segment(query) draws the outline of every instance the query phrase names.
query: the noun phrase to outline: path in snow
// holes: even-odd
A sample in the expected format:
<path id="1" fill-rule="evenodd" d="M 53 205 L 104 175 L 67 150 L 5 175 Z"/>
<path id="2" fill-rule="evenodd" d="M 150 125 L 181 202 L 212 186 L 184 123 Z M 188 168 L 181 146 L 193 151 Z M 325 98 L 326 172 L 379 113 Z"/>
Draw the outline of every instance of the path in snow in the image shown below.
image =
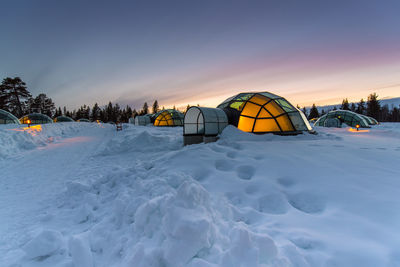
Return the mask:
<path id="1" fill-rule="evenodd" d="M 113 136 L 114 130 L 113 128 L 98 127 L 94 125 L 96 127 L 80 127 L 79 131 L 73 135 L 48 144 L 44 146 L 39 146 L 32 150 L 26 151 L 16 157 L 0 161 L 1 178 L 0 181 L 0 208 L 1 212 L 0 229 L 0 255 L 9 247 L 15 246 L 20 241 L 22 233 L 26 233 L 30 226 L 40 224 L 40 220 L 42 220 L 43 212 L 47 207 L 53 205 L 54 198 L 63 191 L 66 182 L 76 179 L 75 173 L 87 162 L 93 152 L 101 143 L 106 141 Z M 57 136 L 50 136 L 51 140 L 57 139 Z M 9 242 L 14 240 L 14 244 Z"/>

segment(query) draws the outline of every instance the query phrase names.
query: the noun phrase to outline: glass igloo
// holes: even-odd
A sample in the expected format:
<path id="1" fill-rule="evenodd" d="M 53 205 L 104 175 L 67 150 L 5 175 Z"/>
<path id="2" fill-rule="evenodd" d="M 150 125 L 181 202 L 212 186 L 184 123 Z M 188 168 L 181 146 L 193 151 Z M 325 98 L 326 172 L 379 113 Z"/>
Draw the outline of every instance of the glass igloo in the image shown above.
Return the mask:
<path id="1" fill-rule="evenodd" d="M 183 124 L 183 120 L 184 116 L 180 111 L 172 109 L 166 109 L 159 112 L 154 115 L 154 126 L 171 126 L 169 127 L 178 126 L 182 126 Z"/>
<path id="2" fill-rule="evenodd" d="M 222 109 L 216 108 L 212 108 L 192 106 L 187 111 L 184 118 L 184 128 L 183 126 L 184 143 L 185 145 L 211 141 L 215 141 L 217 135 L 221 133 L 224 128 L 228 125 L 228 119 L 225 113 Z"/>
<path id="3" fill-rule="evenodd" d="M 71 118 L 67 116 L 59 116 L 55 118 L 54 121 L 55 123 L 62 122 L 73 122 L 75 121 Z"/>
<path id="4" fill-rule="evenodd" d="M 21 124 L 42 124 L 53 123 L 53 120 L 48 116 L 44 114 L 36 113 L 31 113 L 20 118 L 19 120 Z"/>
<path id="5" fill-rule="evenodd" d="M 136 116 L 134 120 L 134 124 L 136 125 L 143 126 L 150 124 L 151 124 L 151 116 L 150 114 L 146 114 L 141 116 Z"/>
<path id="6" fill-rule="evenodd" d="M 0 109 L 0 124 L 20 124 L 19 120 L 15 116 L 8 112 L 4 110 Z"/>
<path id="7" fill-rule="evenodd" d="M 332 127 L 330 122 L 334 120 L 331 119 L 337 119 L 334 121 L 340 121 L 340 124 L 336 126 L 338 127 L 342 127 L 340 126 L 344 123 L 349 126 L 356 127 L 356 125 L 359 125 L 359 127 L 364 128 L 370 128 L 369 124 L 365 118 L 361 115 L 351 111 L 347 110 L 333 110 L 335 111 L 331 111 L 326 114 L 322 116 L 315 122 L 314 126 L 331 127 Z"/>
<path id="8" fill-rule="evenodd" d="M 227 115 L 230 124 L 237 126 L 241 131 L 256 133 L 271 133 L 283 135 L 290 135 L 302 133 L 304 131 L 312 131 L 312 129 L 304 114 L 298 109 L 292 105 L 284 98 L 268 92 L 251 92 L 247 93 L 241 93 L 225 100 L 225 101 L 218 106 L 218 108 L 223 109 Z"/>

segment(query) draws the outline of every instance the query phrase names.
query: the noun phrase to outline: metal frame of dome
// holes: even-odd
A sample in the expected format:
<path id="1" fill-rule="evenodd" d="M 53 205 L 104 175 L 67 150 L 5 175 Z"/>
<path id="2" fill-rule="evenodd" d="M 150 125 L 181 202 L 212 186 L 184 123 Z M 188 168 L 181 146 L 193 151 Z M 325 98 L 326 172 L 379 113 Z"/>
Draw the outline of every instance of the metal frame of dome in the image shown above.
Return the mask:
<path id="1" fill-rule="evenodd" d="M 153 116 L 154 120 L 154 121 L 153 125 L 159 127 L 166 127 L 183 126 L 183 122 L 184 116 L 180 111 L 172 109 L 164 109 L 157 113 Z"/>
<path id="2" fill-rule="evenodd" d="M 20 124 L 20 122 L 17 117 L 14 116 L 14 115 L 7 111 L 0 109 L 0 124 Z"/>
<path id="3" fill-rule="evenodd" d="M 331 111 L 326 114 L 322 116 L 315 122 L 314 126 L 324 126 L 324 123 L 326 119 L 331 118 L 335 118 L 339 119 L 342 123 L 344 123 L 349 126 L 356 127 L 356 125 L 359 125 L 359 127 L 364 128 L 370 128 L 368 121 L 361 115 L 351 111 L 347 110 L 333 110 L 335 111 Z"/>
<path id="4" fill-rule="evenodd" d="M 53 121 L 56 123 L 65 122 L 73 122 L 75 121 L 71 118 L 67 116 L 60 116 L 56 117 Z"/>
<path id="5" fill-rule="evenodd" d="M 44 114 L 38 113 L 30 113 L 32 114 L 28 114 L 20 118 L 19 120 L 21 124 L 28 124 L 28 120 L 30 121 L 29 124 L 42 124 L 53 123 L 53 120 L 48 116 Z"/>
<path id="6" fill-rule="evenodd" d="M 305 115 L 298 109 L 292 105 L 283 97 L 267 92 L 249 92 L 245 93 L 241 93 L 227 99 L 217 107 L 224 110 L 228 117 L 229 123 L 236 126 L 242 131 L 262 134 L 265 133 L 272 133 L 282 135 L 288 135 L 299 134 L 305 131 L 313 132 L 311 127 Z M 266 122 L 273 122 L 271 123 L 264 123 Z"/>

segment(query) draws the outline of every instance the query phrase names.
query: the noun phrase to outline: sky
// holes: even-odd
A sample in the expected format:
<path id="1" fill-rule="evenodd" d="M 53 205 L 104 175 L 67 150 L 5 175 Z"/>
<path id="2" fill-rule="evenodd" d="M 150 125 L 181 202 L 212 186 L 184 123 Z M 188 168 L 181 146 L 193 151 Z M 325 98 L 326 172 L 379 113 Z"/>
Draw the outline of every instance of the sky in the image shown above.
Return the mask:
<path id="1" fill-rule="evenodd" d="M 374 91 L 381 97 L 400 97 L 400 0 L 375 1 L 367 0 L 327 1 L 323 0 L 301 1 L 288 0 L 242 1 L 207 0 L 197 1 L 152 1 L 106 1 L 2 0 L 0 22 L 0 78 L 19 76 L 25 81 L 34 96 L 43 92 L 53 99 L 57 106 L 73 109 L 85 104 L 92 105 L 96 102 L 103 105 L 110 101 L 140 109 L 146 100 L 150 105 L 156 98 L 162 107 L 184 107 L 188 104 L 215 107 L 225 99 L 240 92 L 255 91 L 269 91 L 287 98 L 294 105 L 307 106 L 313 103 L 320 105 L 340 103 L 345 96 L 351 101 L 358 101 Z"/>

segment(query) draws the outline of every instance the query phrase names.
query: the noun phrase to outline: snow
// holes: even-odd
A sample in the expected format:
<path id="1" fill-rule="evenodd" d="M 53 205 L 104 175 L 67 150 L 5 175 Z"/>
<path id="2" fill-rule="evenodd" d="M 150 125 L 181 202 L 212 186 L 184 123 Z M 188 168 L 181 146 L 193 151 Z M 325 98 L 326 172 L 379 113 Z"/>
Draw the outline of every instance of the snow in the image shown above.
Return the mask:
<path id="1" fill-rule="evenodd" d="M 400 266 L 400 215 L 397 211 L 400 207 L 400 123 L 390 123 L 374 126 L 367 132 L 352 132 L 347 128 L 317 128 L 318 135 L 306 134 L 295 136 L 256 135 L 244 133 L 231 126 L 226 128 L 217 142 L 183 147 L 182 128 L 164 128 L 124 125 L 124 131 L 116 132 L 113 125 L 90 123 L 62 123 L 42 126 L 41 132 L 15 131 L 25 126 L 0 126 L 0 266 L 189 266 L 193 267 L 214 266 Z"/>

